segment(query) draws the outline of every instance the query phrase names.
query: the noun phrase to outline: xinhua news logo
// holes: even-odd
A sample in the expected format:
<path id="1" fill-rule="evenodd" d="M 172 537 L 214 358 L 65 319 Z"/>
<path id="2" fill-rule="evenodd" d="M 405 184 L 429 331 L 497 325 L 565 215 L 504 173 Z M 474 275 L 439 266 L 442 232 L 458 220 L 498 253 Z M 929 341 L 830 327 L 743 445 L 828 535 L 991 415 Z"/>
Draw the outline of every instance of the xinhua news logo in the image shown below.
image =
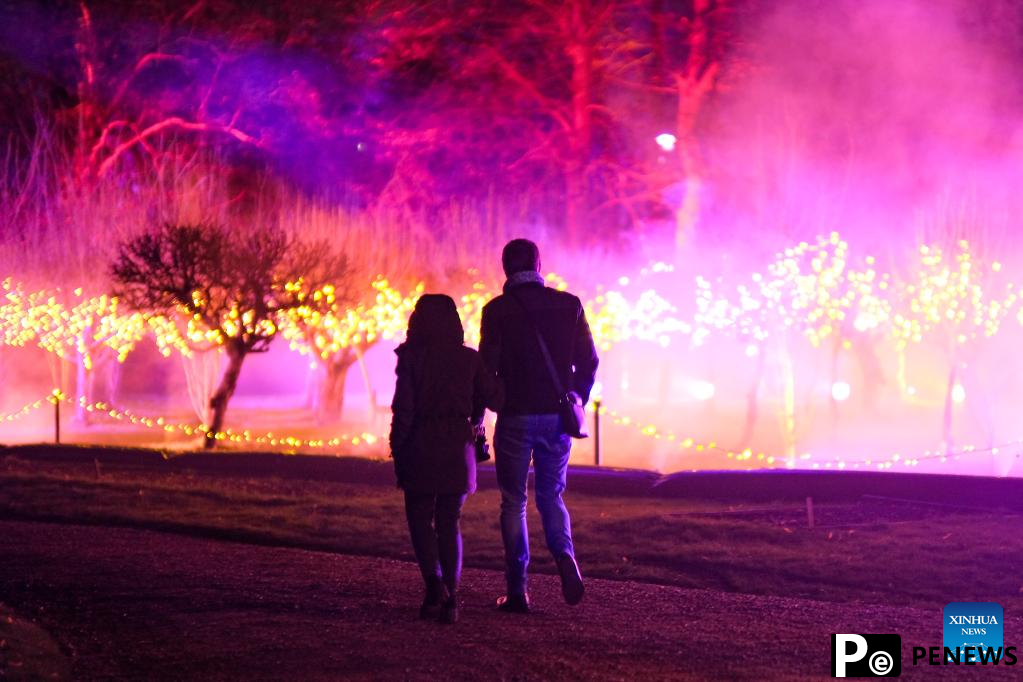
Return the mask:
<path id="1" fill-rule="evenodd" d="M 943 611 L 943 646 L 946 652 L 946 662 L 951 661 L 951 653 L 959 649 L 968 664 L 977 662 L 983 656 L 985 663 L 993 660 L 997 662 L 1002 656 L 1004 639 L 1003 634 L 1003 609 L 999 604 L 992 602 L 953 602 L 946 605 Z"/>
<path id="2" fill-rule="evenodd" d="M 831 634 L 831 677 L 898 677 L 901 673 L 901 637 L 897 634 Z"/>

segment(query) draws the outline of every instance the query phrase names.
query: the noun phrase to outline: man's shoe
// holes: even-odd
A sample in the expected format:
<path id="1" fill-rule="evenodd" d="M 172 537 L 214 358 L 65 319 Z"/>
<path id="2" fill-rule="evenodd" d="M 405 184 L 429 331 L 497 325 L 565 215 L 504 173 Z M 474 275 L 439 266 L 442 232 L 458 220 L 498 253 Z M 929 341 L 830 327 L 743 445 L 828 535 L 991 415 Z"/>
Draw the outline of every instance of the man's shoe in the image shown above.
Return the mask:
<path id="1" fill-rule="evenodd" d="M 584 594 L 584 587 L 582 579 L 577 563 L 572 555 L 565 554 L 558 558 L 556 562 L 561 580 L 562 587 L 562 591 L 565 601 L 570 605 L 575 605 L 581 602 Z"/>
<path id="2" fill-rule="evenodd" d="M 519 594 L 517 595 L 509 595 L 500 597 L 497 601 L 497 609 L 503 612 L 510 613 L 528 614 L 530 611 L 529 599 L 527 594 Z"/>
<path id="3" fill-rule="evenodd" d="M 456 598 L 451 596 L 449 599 L 445 601 L 441 608 L 440 614 L 438 619 L 441 624 L 455 624 L 459 619 L 459 610 Z"/>

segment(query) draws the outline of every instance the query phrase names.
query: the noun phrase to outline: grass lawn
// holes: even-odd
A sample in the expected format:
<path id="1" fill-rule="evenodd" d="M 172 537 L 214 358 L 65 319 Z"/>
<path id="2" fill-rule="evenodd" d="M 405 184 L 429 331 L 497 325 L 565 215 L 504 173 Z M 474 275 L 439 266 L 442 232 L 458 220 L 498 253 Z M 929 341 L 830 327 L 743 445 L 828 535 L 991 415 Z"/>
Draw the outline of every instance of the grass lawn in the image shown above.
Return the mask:
<path id="1" fill-rule="evenodd" d="M 565 497 L 572 513 L 578 556 L 584 575 L 756 594 L 807 597 L 825 601 L 899 604 L 938 610 L 950 601 L 998 601 L 1009 614 L 1023 612 L 1023 517 L 864 501 L 849 505 L 818 505 L 816 529 L 808 530 L 804 511 L 790 503 L 749 506 L 647 498 L 590 496 L 570 492 Z M 9 456 L 0 458 L 0 518 L 32 519 L 156 528 L 255 543 L 292 546 L 342 553 L 412 559 L 399 491 L 393 488 L 274 478 L 245 478 L 125 466 L 104 466 L 99 478 L 92 464 L 36 462 Z M 463 519 L 467 565 L 501 570 L 503 563 L 497 515 L 499 496 L 495 491 L 484 491 L 468 499 Z M 533 571 L 554 572 L 535 510 L 529 508 Z"/>

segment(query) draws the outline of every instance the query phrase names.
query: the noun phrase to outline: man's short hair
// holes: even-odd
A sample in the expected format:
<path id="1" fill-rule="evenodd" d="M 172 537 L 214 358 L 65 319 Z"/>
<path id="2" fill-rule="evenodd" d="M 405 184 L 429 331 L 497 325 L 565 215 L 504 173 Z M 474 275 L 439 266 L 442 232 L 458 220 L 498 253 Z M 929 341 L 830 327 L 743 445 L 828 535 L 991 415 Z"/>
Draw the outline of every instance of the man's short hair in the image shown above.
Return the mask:
<path id="1" fill-rule="evenodd" d="M 502 266 L 507 277 L 516 273 L 526 271 L 540 271 L 540 254 L 537 245 L 532 241 L 525 239 L 514 239 L 505 246 L 502 253 Z"/>

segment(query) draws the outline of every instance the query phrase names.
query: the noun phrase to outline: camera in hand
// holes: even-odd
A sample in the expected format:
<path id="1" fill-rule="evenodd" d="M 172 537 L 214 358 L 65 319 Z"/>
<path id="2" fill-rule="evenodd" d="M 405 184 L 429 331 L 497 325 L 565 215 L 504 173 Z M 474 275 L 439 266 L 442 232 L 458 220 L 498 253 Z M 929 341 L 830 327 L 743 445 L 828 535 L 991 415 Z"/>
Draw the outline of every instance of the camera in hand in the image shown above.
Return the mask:
<path id="1" fill-rule="evenodd" d="M 474 434 L 475 458 L 478 463 L 484 462 L 490 459 L 490 447 L 486 439 L 485 428 L 482 423 L 474 427 Z"/>

